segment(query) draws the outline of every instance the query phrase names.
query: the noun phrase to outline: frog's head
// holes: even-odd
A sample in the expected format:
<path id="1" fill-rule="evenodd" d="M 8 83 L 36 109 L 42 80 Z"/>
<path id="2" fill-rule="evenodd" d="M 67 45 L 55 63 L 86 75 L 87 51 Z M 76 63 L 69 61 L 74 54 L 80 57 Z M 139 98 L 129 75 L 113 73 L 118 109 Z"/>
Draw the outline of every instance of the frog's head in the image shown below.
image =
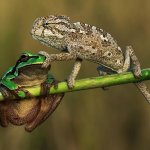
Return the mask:
<path id="1" fill-rule="evenodd" d="M 51 15 L 44 17 L 40 17 L 35 20 L 32 27 L 31 34 L 32 35 L 34 39 L 38 40 L 42 43 L 50 47 L 54 47 L 61 50 L 66 48 L 65 45 L 65 37 L 71 32 L 75 32 L 75 29 L 73 29 L 73 25 L 70 21 L 69 17 L 60 15 Z"/>
<path id="2" fill-rule="evenodd" d="M 24 67 L 34 65 L 42 65 L 45 60 L 45 56 L 39 54 L 35 54 L 28 52 L 24 52 L 17 61 L 14 67 L 13 68 L 12 72 L 16 72 L 16 70 L 17 70 Z"/>

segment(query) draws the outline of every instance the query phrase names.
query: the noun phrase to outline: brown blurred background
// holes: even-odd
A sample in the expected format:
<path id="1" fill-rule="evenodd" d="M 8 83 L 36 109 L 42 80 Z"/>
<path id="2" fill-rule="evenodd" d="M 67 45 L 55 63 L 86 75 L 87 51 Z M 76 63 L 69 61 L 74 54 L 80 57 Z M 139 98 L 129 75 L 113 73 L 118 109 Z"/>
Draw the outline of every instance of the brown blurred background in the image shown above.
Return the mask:
<path id="1" fill-rule="evenodd" d="M 142 96 L 133 84 L 111 87 L 106 92 L 101 89 L 95 89 L 71 93 L 67 93 L 61 104 L 50 118 L 43 124 L 33 132 L 29 134 L 24 131 L 23 127 L 15 127 L 10 125 L 7 129 L 0 127 L 0 150 L 30 150 L 34 149 L 39 150 L 100 150 L 150 150 L 150 105 L 147 104 Z M 134 48 L 143 68 L 147 68 L 150 67 L 149 63 L 150 47 L 150 0 L 144 0 L 140 1 L 134 0 L 72 0 L 28 0 L 24 1 L 18 0 L 1 0 L 0 5 L 0 75 L 9 67 L 14 64 L 16 60 L 22 51 L 26 50 L 37 53 L 40 50 L 44 50 L 50 53 L 58 53 L 58 51 L 44 46 L 32 39 L 29 33 L 33 22 L 37 17 L 52 14 L 64 14 L 69 16 L 74 21 L 80 21 L 100 27 L 112 34 L 123 49 L 127 45 L 132 45 Z M 64 80 L 69 74 L 73 65 L 73 62 L 55 62 L 52 67 L 52 73 L 60 80 Z M 96 69 L 97 65 L 84 61 L 78 78 L 92 77 L 97 75 Z"/>

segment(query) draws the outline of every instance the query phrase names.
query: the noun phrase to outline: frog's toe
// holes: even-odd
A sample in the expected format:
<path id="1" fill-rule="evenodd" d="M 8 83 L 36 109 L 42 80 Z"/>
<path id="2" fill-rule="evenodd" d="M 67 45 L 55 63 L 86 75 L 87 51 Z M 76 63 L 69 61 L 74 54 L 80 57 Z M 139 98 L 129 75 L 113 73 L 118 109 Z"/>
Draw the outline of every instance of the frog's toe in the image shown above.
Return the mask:
<path id="1" fill-rule="evenodd" d="M 53 84 L 55 89 L 58 89 L 58 85 L 59 81 L 54 81 Z"/>
<path id="2" fill-rule="evenodd" d="M 20 87 L 18 87 L 20 88 L 12 91 L 10 92 L 17 98 L 24 98 L 27 97 L 25 98 L 29 97 L 27 98 L 31 97 L 32 97 L 32 96 L 29 91 L 26 90 Z"/>

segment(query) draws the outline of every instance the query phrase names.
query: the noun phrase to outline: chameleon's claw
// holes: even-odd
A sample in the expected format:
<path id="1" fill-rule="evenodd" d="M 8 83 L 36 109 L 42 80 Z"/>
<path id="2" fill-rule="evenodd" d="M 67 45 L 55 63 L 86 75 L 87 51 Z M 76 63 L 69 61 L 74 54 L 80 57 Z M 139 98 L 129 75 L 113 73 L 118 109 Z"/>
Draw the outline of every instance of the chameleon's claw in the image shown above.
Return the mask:
<path id="1" fill-rule="evenodd" d="M 48 68 L 48 67 L 50 64 L 49 60 L 46 59 L 44 63 L 42 64 L 42 68 Z"/>
<path id="2" fill-rule="evenodd" d="M 48 68 L 48 66 L 49 66 L 51 61 L 50 60 L 50 56 L 47 52 L 43 51 L 39 51 L 38 54 L 45 56 L 46 58 L 42 65 L 42 68 Z"/>
<path id="3" fill-rule="evenodd" d="M 74 87 L 75 80 L 71 79 L 73 78 L 68 78 L 67 81 L 68 88 L 71 89 Z"/>
<path id="4" fill-rule="evenodd" d="M 49 56 L 49 54 L 47 52 L 43 51 L 39 51 L 38 54 L 45 56 L 47 59 Z"/>
<path id="5" fill-rule="evenodd" d="M 134 76 L 137 78 L 140 78 L 141 76 L 141 69 L 137 68 L 135 68 L 133 74 L 134 72 Z"/>

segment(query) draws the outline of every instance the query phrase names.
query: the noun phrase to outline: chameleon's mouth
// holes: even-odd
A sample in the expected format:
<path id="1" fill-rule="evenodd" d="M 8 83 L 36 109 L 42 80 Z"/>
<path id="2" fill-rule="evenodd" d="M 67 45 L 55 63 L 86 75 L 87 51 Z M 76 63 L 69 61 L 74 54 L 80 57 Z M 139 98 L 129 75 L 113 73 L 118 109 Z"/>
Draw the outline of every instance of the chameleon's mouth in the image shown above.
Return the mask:
<path id="1" fill-rule="evenodd" d="M 43 36 L 42 35 L 43 30 L 41 29 L 36 30 L 36 29 L 33 28 L 33 30 L 32 28 L 30 33 L 33 37 L 33 35 L 39 36 Z"/>
<path id="2" fill-rule="evenodd" d="M 31 33 L 31 34 L 33 38 L 34 39 L 41 42 L 43 44 L 48 46 L 49 48 L 49 45 L 46 39 L 39 36 Z"/>

